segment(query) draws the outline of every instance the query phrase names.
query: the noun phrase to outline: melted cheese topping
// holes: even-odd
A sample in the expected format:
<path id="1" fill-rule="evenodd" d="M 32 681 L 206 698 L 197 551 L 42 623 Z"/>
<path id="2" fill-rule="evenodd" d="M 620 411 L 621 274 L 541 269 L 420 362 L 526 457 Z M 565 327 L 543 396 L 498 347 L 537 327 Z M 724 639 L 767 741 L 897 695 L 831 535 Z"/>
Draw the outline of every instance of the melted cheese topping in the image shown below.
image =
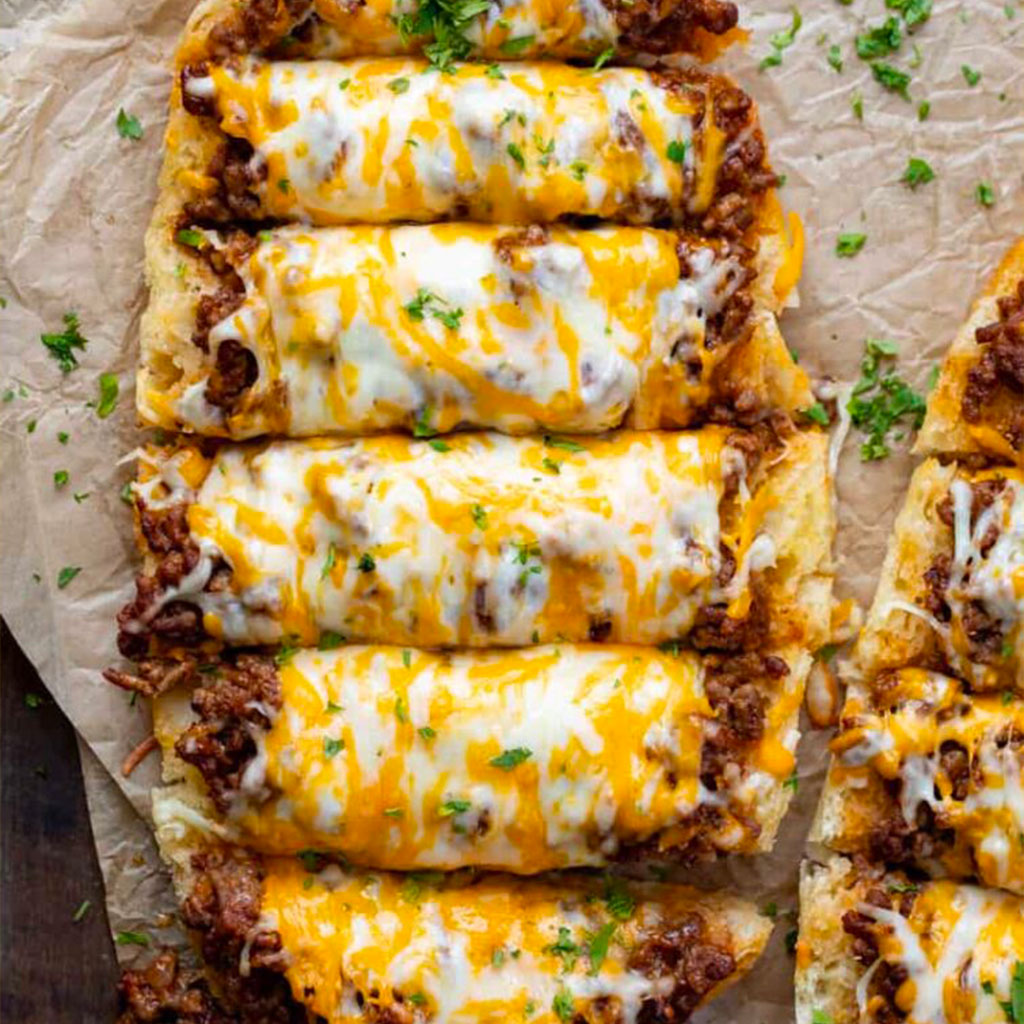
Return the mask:
<path id="1" fill-rule="evenodd" d="M 486 59 L 505 60 L 512 54 L 521 59 L 542 56 L 566 59 L 595 57 L 608 48 L 618 46 L 619 30 L 615 17 L 600 0 L 506 0 L 501 5 L 493 4 L 467 24 L 461 33 L 473 46 L 474 56 Z M 372 0 L 356 5 L 340 0 L 315 0 L 315 10 L 322 21 L 314 27 L 314 36 L 307 49 L 319 57 L 335 59 L 360 55 L 394 55 L 419 51 L 418 40 L 403 38 L 396 22 L 404 15 L 414 15 L 420 6 L 418 0 Z"/>
<path id="2" fill-rule="evenodd" d="M 426 221 L 455 217 L 498 223 L 550 222 L 569 215 L 585 215 L 640 224 L 705 211 L 713 201 L 718 170 L 729 150 L 698 83 L 682 97 L 660 86 L 648 72 L 634 68 L 581 69 L 552 63 L 502 65 L 500 79 L 481 64 L 462 64 L 450 74 L 438 74 L 424 62 L 411 59 L 281 62 L 241 59 L 234 65 L 212 65 L 209 76 L 189 79 L 186 86 L 194 96 L 214 99 L 223 131 L 253 145 L 256 164 L 267 173 L 257 191 L 268 216 L 324 224 L 353 222 Z"/>
<path id="3" fill-rule="evenodd" d="M 176 417 L 201 431 L 212 423 L 238 438 L 272 430 L 295 436 L 408 428 L 429 409 L 432 429 L 443 432 L 465 425 L 522 433 L 540 428 L 597 433 L 628 421 L 639 429 L 686 424 L 712 396 L 710 376 L 730 346 L 704 347 L 705 323 L 717 314 L 742 280 L 742 268 L 734 258 L 719 258 L 711 246 L 687 246 L 687 277 L 682 279 L 675 234 L 644 229 L 552 230 L 544 243 L 531 245 L 506 229 L 462 224 L 388 228 L 282 229 L 260 243 L 240 271 L 247 290 L 244 304 L 210 331 L 211 350 L 230 338 L 256 354 L 260 377 L 239 408 L 228 415 L 204 402 L 208 376 L 188 382 L 176 402 Z"/>
<path id="4" fill-rule="evenodd" d="M 488 875 L 468 886 L 437 887 L 433 878 L 346 873 L 333 865 L 311 876 L 296 861 L 268 861 L 263 900 L 263 925 L 278 931 L 290 960 L 286 973 L 296 998 L 333 1024 L 366 1021 L 365 1002 L 385 1009 L 401 1001 L 414 1020 L 491 1024 L 527 1019 L 542 1024 L 555 1024 L 573 1012 L 587 1012 L 593 1000 L 606 999 L 619 1008 L 623 1024 L 636 1023 L 643 999 L 670 995 L 674 982 L 670 976 L 649 978 L 629 966 L 629 949 L 652 931 L 693 926 L 695 910 L 711 917 L 698 894 L 682 888 L 657 887 L 648 891 L 627 920 L 615 919 L 606 908 L 599 883 L 589 886 L 575 879 L 517 880 Z M 592 960 L 582 948 L 602 935 L 607 945 L 606 956 Z M 714 927 L 728 941 L 728 924 L 718 907 Z"/>
<path id="5" fill-rule="evenodd" d="M 1024 907 L 1019 899 L 992 891 L 943 881 L 925 884 L 915 898 L 910 917 L 865 903 L 856 908 L 884 926 L 880 941 L 880 960 L 906 967 L 910 975 L 896 993 L 897 1006 L 906 1013 L 907 1024 L 1003 1024 L 1010 1018 L 1001 1004 L 1010 1002 L 1016 963 L 1024 959 Z M 862 1019 L 874 1020 L 879 997 L 867 994 L 873 967 L 857 987 Z"/>
<path id="6" fill-rule="evenodd" d="M 1018 650 L 1021 624 L 1024 619 L 1024 473 L 1015 469 L 1002 468 L 971 476 L 972 483 L 1000 476 L 1006 478 L 1006 484 L 991 505 L 981 512 L 971 526 L 972 489 L 968 480 L 958 479 L 951 485 L 954 519 L 954 547 L 949 583 L 944 595 L 952 613 L 949 627 L 939 632 L 951 662 L 975 687 L 989 689 L 1014 683 L 1020 677 L 1022 662 Z M 973 662 L 970 657 L 970 644 L 965 630 L 964 613 L 972 602 L 979 602 L 1001 628 L 1004 647 L 1001 664 L 991 665 Z M 994 543 L 990 541 L 993 530 L 998 533 Z"/>
<path id="7" fill-rule="evenodd" d="M 968 696 L 958 681 L 922 670 L 910 669 L 901 671 L 893 689 L 886 689 L 886 708 L 876 711 L 858 697 L 849 700 L 843 716 L 854 723 L 832 742 L 839 759 L 831 778 L 855 789 L 871 772 L 900 786 L 900 806 L 907 825 L 915 826 L 919 807 L 924 803 L 935 812 L 938 828 L 955 832 L 955 841 L 945 866 L 956 874 L 977 874 L 984 882 L 1024 893 L 1024 705 L 1016 699 L 1008 703 L 1000 696 Z M 967 752 L 971 768 L 964 798 L 953 797 L 954 783 L 943 764 L 942 753 L 955 746 Z"/>
<path id="8" fill-rule="evenodd" d="M 735 771 L 726 785 L 709 794 L 699 780 L 702 744 L 715 719 L 704 692 L 699 658 L 690 652 L 676 657 L 646 648 L 569 646 L 446 655 L 384 647 L 355 647 L 327 653 L 303 650 L 281 669 L 282 707 L 269 731 L 256 737 L 260 752 L 243 779 L 229 816 L 245 845 L 273 854 L 297 853 L 310 848 L 340 852 L 351 862 L 398 870 L 484 866 L 528 874 L 561 867 L 606 864 L 624 845 L 641 843 L 667 830 L 666 843 L 686 841 L 695 833 L 725 851 L 755 848 L 766 790 L 778 790 L 793 764 L 784 720 L 770 726 L 761 748 L 775 743 L 791 756 L 770 764 L 779 774 L 758 770 L 749 750 L 750 772 Z M 695 824 L 687 819 L 704 803 L 721 812 L 717 824 Z"/>
<path id="9" fill-rule="evenodd" d="M 743 456 L 726 445 L 727 430 L 712 428 L 691 434 L 625 432 L 598 439 L 514 439 L 495 434 L 454 435 L 442 443 L 387 436 L 359 441 L 276 442 L 260 447 L 225 447 L 218 452 L 198 490 L 168 490 L 170 473 L 159 472 L 138 490 L 146 502 L 191 501 L 187 522 L 202 554 L 193 573 L 162 598 L 191 600 L 203 609 L 206 632 L 231 644 L 272 643 L 290 636 L 309 646 L 326 630 L 357 640 L 415 646 L 512 645 L 588 638 L 596 623 L 609 641 L 653 644 L 685 635 L 702 603 L 731 601 L 742 613 L 750 597 L 750 573 L 774 564 L 775 542 L 758 528 L 772 498 L 743 486 L 724 530 L 719 508 L 728 474 L 744 472 Z M 225 588 L 204 591 L 216 558 L 224 558 L 233 571 Z M 719 585 L 723 543 L 735 552 L 738 570 L 727 585 Z M 173 462 L 193 455 L 159 455 L 155 458 Z"/>

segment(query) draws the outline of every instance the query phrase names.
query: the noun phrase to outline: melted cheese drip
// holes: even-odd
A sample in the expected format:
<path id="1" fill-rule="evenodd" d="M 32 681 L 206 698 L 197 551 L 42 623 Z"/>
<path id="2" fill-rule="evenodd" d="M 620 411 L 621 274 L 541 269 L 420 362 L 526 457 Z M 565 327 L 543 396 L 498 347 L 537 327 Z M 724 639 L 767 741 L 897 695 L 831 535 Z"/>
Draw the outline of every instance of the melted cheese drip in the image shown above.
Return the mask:
<path id="1" fill-rule="evenodd" d="M 711 374 L 730 347 L 704 350 L 705 321 L 718 313 L 742 276 L 734 258 L 719 259 L 710 246 L 688 249 L 689 276 L 681 280 L 676 234 L 642 229 L 552 230 L 544 245 L 506 244 L 517 235 L 501 228 L 462 224 L 393 228 L 281 229 L 260 244 L 240 272 L 247 288 L 244 304 L 210 331 L 211 348 L 231 338 L 256 354 L 260 380 L 227 423 L 232 436 L 248 436 L 276 428 L 293 436 L 408 428 L 429 408 L 432 428 L 442 433 L 466 424 L 518 434 L 537 429 L 597 433 L 628 421 L 640 430 L 686 423 L 711 396 Z M 200 429 L 208 428 L 208 417 L 195 408 L 207 385 L 207 377 L 192 382 L 177 404 L 177 416 Z"/>
<path id="2" fill-rule="evenodd" d="M 644 999 L 670 994 L 672 977 L 648 978 L 628 965 L 629 949 L 651 931 L 693 921 L 693 911 L 701 909 L 698 895 L 682 888 L 657 887 L 649 892 L 627 921 L 615 921 L 605 908 L 599 883 L 588 887 L 577 879 L 517 880 L 487 875 L 471 885 L 439 887 L 418 877 L 346 873 L 333 865 L 311 876 L 295 861 L 269 860 L 263 897 L 263 925 L 278 931 L 290 961 L 286 973 L 296 998 L 333 1024 L 364 1021 L 368 1016 L 357 998 L 386 1008 L 401 1000 L 414 1018 L 446 1024 L 497 1024 L 526 1019 L 542 1024 L 557 1024 L 556 997 L 584 1013 L 593 1000 L 607 998 L 620 1009 L 622 1024 L 634 1024 Z M 568 928 L 568 940 L 579 947 L 608 925 L 615 925 L 606 956 L 594 972 L 586 954 L 576 958 L 571 968 L 550 947 L 559 941 L 559 928 Z M 713 925 L 724 934 L 728 924 L 718 919 Z"/>
<path id="3" fill-rule="evenodd" d="M 350 648 L 328 653 L 301 651 L 281 670 L 282 710 L 260 743 L 257 777 L 242 781 L 261 795 L 255 802 L 240 794 L 230 814 L 246 845 L 271 854 L 297 853 L 310 848 L 342 852 L 349 861 L 386 869 L 453 868 L 476 865 L 529 874 L 561 867 L 606 864 L 624 844 L 637 844 L 680 825 L 707 799 L 723 812 L 719 827 L 701 826 L 701 836 L 727 850 L 753 847 L 759 834 L 743 824 L 759 818 L 758 800 L 769 787 L 777 789 L 792 766 L 792 757 L 781 760 L 777 777 L 754 769 L 729 781 L 734 790 L 705 793 L 699 779 L 702 744 L 714 718 L 704 693 L 699 658 L 691 653 L 675 657 L 645 648 L 534 647 L 521 651 L 445 655 L 383 647 Z M 509 751 L 519 752 L 520 763 L 493 764 Z M 763 742 L 780 744 L 781 721 Z"/>
<path id="4" fill-rule="evenodd" d="M 493 4 L 467 24 L 462 34 L 474 46 L 474 56 L 485 59 L 504 60 L 512 53 L 520 59 L 542 56 L 566 59 L 594 57 L 619 42 L 619 30 L 614 16 L 600 0 L 506 0 L 501 5 Z M 417 12 L 418 0 L 370 0 L 357 6 L 342 0 L 316 0 L 314 8 L 322 21 L 315 26 L 313 39 L 307 49 L 319 57 L 333 59 L 370 54 L 391 56 L 418 50 L 414 41 L 403 38 L 397 27 L 397 18 Z"/>
<path id="5" fill-rule="evenodd" d="M 547 223 L 572 214 L 641 224 L 705 211 L 712 202 L 718 170 L 729 152 L 705 101 L 679 96 L 658 85 L 648 72 L 633 68 L 582 69 L 551 63 L 502 65 L 502 78 L 490 76 L 484 64 L 463 64 L 449 74 L 439 74 L 422 61 L 397 59 L 269 63 L 247 58 L 230 65 L 213 65 L 208 78 L 190 78 L 186 87 L 197 96 L 214 98 L 224 132 L 249 141 L 266 176 L 257 190 L 267 216 L 323 224 L 356 222 L 425 221 L 456 217 L 495 223 Z M 698 135 L 695 125 L 702 117 L 706 125 Z"/>
<path id="6" fill-rule="evenodd" d="M 993 503 L 979 514 L 973 526 L 971 522 L 972 491 L 968 481 L 958 478 L 951 486 L 954 516 L 954 548 L 949 585 L 944 595 L 952 613 L 949 631 L 944 638 L 948 655 L 958 671 L 980 689 L 1014 684 L 1021 671 L 1021 660 L 1017 650 L 1021 622 L 1024 617 L 1024 473 L 1018 470 L 1002 468 L 971 476 L 971 482 L 1003 476 L 1008 481 Z M 1001 627 L 1005 646 L 1002 665 L 986 665 L 970 661 L 968 639 L 964 630 L 963 614 L 970 602 L 980 602 Z M 983 542 L 992 529 L 998 530 L 998 537 L 988 550 L 982 555 Z"/>
<path id="7" fill-rule="evenodd" d="M 308 646 L 326 630 L 351 639 L 414 646 L 486 646 L 587 639 L 595 622 L 606 628 L 608 641 L 653 644 L 685 635 L 704 602 L 749 600 L 748 558 L 757 570 L 773 564 L 774 543 L 757 525 L 770 508 L 764 492 L 735 498 L 733 535 L 723 534 L 718 512 L 727 474 L 742 466 L 742 456 L 724 444 L 728 431 L 711 428 L 691 434 L 621 432 L 601 439 L 546 442 L 492 434 L 451 436 L 439 452 L 431 443 L 391 436 L 355 441 L 278 442 L 259 447 L 225 447 L 218 452 L 188 511 L 189 527 L 205 561 L 219 555 L 233 570 L 226 589 L 176 594 L 201 606 L 208 633 L 231 644 L 272 643 L 290 636 Z M 727 587 L 717 583 L 723 542 L 731 545 L 740 566 Z"/>
<path id="8" fill-rule="evenodd" d="M 910 976 L 895 994 L 898 1006 L 907 1013 L 906 1024 L 1004 1024 L 1008 1017 L 1001 1004 L 1010 1001 L 1012 978 L 1016 962 L 1024 959 L 1024 907 L 1018 898 L 992 891 L 945 881 L 926 884 L 915 898 L 910 917 L 865 903 L 856 908 L 885 926 L 879 945 L 881 960 L 907 967 Z M 866 985 L 859 991 L 862 1019 L 873 1020 L 872 1000 Z"/>
<path id="9" fill-rule="evenodd" d="M 843 715 L 855 723 L 832 742 L 839 759 L 832 778 L 854 788 L 872 773 L 900 784 L 900 805 L 906 824 L 914 826 L 921 803 L 935 811 L 938 827 L 955 832 L 955 845 L 944 866 L 957 874 L 977 874 L 984 882 L 1024 893 L 1024 750 L 1011 737 L 1024 735 L 1024 705 L 1016 699 L 1007 704 L 1001 696 L 967 695 L 958 681 L 922 670 L 901 670 L 894 685 L 885 694 L 888 708 L 876 712 L 858 698 L 849 701 Z M 966 798 L 953 799 L 953 783 L 941 765 L 941 751 L 950 743 L 966 750 L 972 765 Z"/>

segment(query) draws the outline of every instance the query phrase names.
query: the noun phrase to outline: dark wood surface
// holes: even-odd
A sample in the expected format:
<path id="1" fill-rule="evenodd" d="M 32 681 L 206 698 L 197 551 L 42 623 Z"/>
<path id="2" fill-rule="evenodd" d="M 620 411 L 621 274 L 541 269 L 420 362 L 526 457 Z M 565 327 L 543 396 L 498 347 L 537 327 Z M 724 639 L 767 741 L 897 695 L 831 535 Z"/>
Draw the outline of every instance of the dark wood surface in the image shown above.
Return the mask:
<path id="1" fill-rule="evenodd" d="M 0 634 L 0 869 L 3 878 L 0 905 L 0 1019 L 5 1024 L 112 1024 L 116 1010 L 115 988 L 118 972 L 104 906 L 102 881 L 94 850 L 74 732 L 4 625 Z M 87 899 L 91 905 L 78 922 L 74 920 L 76 912 Z"/>

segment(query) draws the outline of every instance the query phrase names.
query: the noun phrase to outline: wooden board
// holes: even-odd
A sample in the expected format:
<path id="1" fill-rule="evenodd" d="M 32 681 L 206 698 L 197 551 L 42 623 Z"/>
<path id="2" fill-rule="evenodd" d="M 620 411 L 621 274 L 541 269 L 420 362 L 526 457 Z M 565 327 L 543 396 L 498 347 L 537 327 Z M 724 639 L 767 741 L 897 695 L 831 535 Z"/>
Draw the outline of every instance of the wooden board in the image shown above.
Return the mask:
<path id="1" fill-rule="evenodd" d="M 102 881 L 93 844 L 74 733 L 66 718 L 50 697 L 4 624 L 0 636 L 0 866 L 3 881 L 0 905 L 0 947 L 3 951 L 0 979 L 0 1018 L 7 1024 L 107 1024 L 115 1019 L 118 970 L 106 917 Z M 78 922 L 73 919 L 85 900 L 91 905 Z"/>

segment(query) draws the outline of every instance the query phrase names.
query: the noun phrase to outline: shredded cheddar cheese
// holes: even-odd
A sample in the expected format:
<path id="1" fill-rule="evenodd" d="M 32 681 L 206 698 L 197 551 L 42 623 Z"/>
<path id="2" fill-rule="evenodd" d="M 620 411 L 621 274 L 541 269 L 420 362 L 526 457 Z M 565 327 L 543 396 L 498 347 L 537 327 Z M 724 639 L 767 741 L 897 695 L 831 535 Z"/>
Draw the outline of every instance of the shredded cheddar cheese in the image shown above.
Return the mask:
<path id="1" fill-rule="evenodd" d="M 563 646 L 509 651 L 442 654 L 389 647 L 349 647 L 329 652 L 299 651 L 281 669 L 281 706 L 267 732 L 251 731 L 259 749 L 232 798 L 228 819 L 242 844 L 269 854 L 294 854 L 309 848 L 339 852 L 352 863 L 397 870 L 481 866 L 528 874 L 564 867 L 608 864 L 631 847 L 665 835 L 664 850 L 697 834 L 707 847 L 722 852 L 754 851 L 763 832 L 775 827 L 764 795 L 779 792 L 793 765 L 794 725 L 802 691 L 798 665 L 788 692 L 768 696 L 770 711 L 758 758 L 740 748 L 735 768 L 709 792 L 702 780 L 702 747 L 720 726 L 704 692 L 702 663 L 695 653 L 666 654 L 650 648 Z M 701 806 L 716 808 L 709 821 L 694 818 Z"/>
<path id="2" fill-rule="evenodd" d="M 658 643 L 685 635 L 703 603 L 736 601 L 751 584 L 751 573 L 773 565 L 775 543 L 756 523 L 768 510 L 756 486 L 729 498 L 725 525 L 720 519 L 728 477 L 745 478 L 745 457 L 727 445 L 728 430 L 709 428 L 695 433 L 623 432 L 597 439 L 511 438 L 495 434 L 451 435 L 440 450 L 428 442 L 389 435 L 351 442 L 322 439 L 221 448 L 198 490 L 174 489 L 175 464 L 189 454 L 152 453 L 167 468 L 138 489 L 143 502 L 188 502 L 188 523 L 201 554 L 195 569 L 161 598 L 190 600 L 204 611 L 209 631 L 231 644 L 270 643 L 290 637 L 307 646 L 328 630 L 355 640 L 424 646 L 517 644 L 586 639 L 595 631 L 612 642 Z M 232 570 L 226 586 L 205 589 L 218 559 Z M 723 544 L 736 559 L 736 573 L 720 583 Z"/>
<path id="3" fill-rule="evenodd" d="M 211 358 L 204 375 L 183 380 L 170 396 L 154 385 L 146 401 L 150 408 L 170 408 L 169 421 L 241 438 L 273 430 L 293 436 L 412 428 L 421 409 L 431 409 L 431 429 L 443 433 L 466 424 L 521 434 L 536 429 L 592 433 L 628 423 L 640 429 L 686 424 L 713 398 L 712 375 L 731 348 L 726 344 L 705 347 L 705 330 L 745 278 L 741 263 L 696 240 L 686 242 L 687 269 L 684 276 L 676 250 L 683 243 L 675 233 L 636 228 L 552 229 L 539 241 L 507 229 L 469 224 L 278 230 L 260 243 L 238 271 L 246 286 L 245 302 L 210 331 Z M 217 347 L 230 339 L 256 355 L 258 380 L 235 409 L 225 410 L 209 405 L 205 396 Z"/>
<path id="4" fill-rule="evenodd" d="M 271 62 L 242 57 L 233 63 L 210 65 L 208 76 L 188 78 L 185 87 L 195 98 L 214 102 L 222 130 L 253 145 L 256 164 L 267 172 L 256 190 L 267 216 L 324 225 L 355 222 L 428 221 L 456 217 L 494 223 L 547 223 L 572 214 L 640 224 L 706 212 L 713 198 L 719 170 L 731 151 L 710 109 L 714 79 L 689 83 L 685 91 L 671 91 L 649 72 L 636 68 L 577 68 L 555 63 L 504 64 L 500 78 L 489 75 L 485 64 L 462 64 L 442 75 L 417 59 L 380 58 L 347 61 Z"/>

